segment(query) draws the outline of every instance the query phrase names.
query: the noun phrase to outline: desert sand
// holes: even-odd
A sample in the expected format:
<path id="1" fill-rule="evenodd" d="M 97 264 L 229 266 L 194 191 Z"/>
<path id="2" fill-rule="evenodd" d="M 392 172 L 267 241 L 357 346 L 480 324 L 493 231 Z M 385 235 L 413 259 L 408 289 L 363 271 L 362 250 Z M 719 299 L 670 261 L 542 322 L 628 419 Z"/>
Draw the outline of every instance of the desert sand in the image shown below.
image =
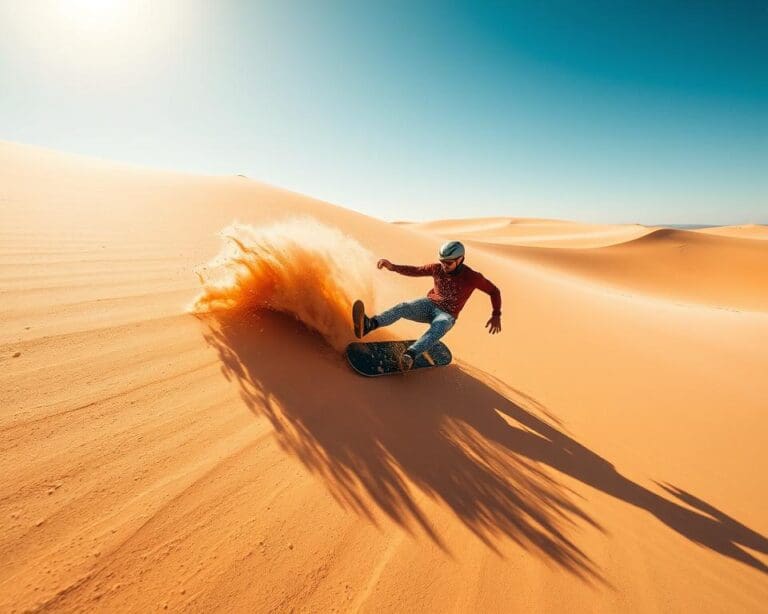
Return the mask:
<path id="1" fill-rule="evenodd" d="M 768 601 L 768 230 L 761 225 L 697 231 L 514 218 L 443 220 L 417 224 L 389 223 L 243 177 L 204 177 L 142 169 L 9 143 L 0 145 L 0 611 L 613 612 L 761 612 Z M 344 360 L 343 347 L 353 339 L 348 313 L 352 300 L 363 297 L 372 313 L 427 292 L 431 280 L 408 278 L 374 267 L 377 257 L 414 265 L 431 262 L 446 236 L 466 241 L 469 263 L 501 288 L 503 332 L 490 336 L 484 327 L 491 311 L 489 296 L 476 292 L 445 340 L 455 355 L 447 368 L 369 379 L 354 374 Z M 403 321 L 371 335 L 373 339 L 413 337 L 424 327 Z"/>

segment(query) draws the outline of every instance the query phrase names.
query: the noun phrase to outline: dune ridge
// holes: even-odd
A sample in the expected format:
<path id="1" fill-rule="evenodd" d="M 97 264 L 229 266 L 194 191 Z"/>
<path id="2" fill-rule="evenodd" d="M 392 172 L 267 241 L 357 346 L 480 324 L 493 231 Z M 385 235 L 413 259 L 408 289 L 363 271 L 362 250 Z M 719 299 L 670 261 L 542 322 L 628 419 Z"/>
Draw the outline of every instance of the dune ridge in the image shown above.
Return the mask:
<path id="1" fill-rule="evenodd" d="M 563 248 L 567 247 L 582 248 L 607 246 L 624 242 L 651 232 L 653 228 L 636 224 L 628 225 L 588 224 L 552 219 L 520 218 L 496 217 L 492 218 L 441 220 L 418 223 L 409 223 L 404 225 L 415 230 L 443 236 L 461 236 L 468 239 L 490 243 Z"/>
<path id="2" fill-rule="evenodd" d="M 712 234 L 724 236 L 731 236 L 740 238 L 755 239 L 763 240 L 768 239 L 768 226 L 756 224 L 747 224 L 743 225 L 729 226 L 700 229 L 697 231 L 706 234 Z"/>
<path id="3" fill-rule="evenodd" d="M 763 312 L 768 311 L 768 298 L 764 290 L 764 280 L 768 278 L 768 245 L 763 240 L 657 227 L 642 235 L 617 244 L 592 248 L 572 247 L 565 249 L 516 245 L 475 239 L 471 234 L 464 240 L 474 247 L 509 258 L 543 266 L 560 275 L 576 276 L 590 282 L 609 286 L 620 290 L 668 300 L 693 303 L 721 308 Z"/>

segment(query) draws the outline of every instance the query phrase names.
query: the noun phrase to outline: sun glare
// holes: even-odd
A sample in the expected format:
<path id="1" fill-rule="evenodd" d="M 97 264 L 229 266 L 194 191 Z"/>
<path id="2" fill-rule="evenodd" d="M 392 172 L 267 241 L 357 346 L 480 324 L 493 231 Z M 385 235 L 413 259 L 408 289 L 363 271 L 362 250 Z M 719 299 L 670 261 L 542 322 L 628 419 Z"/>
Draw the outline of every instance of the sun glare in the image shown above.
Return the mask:
<path id="1" fill-rule="evenodd" d="M 57 3 L 61 12 L 76 18 L 80 18 L 98 20 L 107 19 L 114 17 L 115 13 L 128 4 L 127 0 L 63 0 Z"/>
<path id="2" fill-rule="evenodd" d="M 35 58 L 35 65 L 44 71 L 45 79 L 68 83 L 78 87 L 87 84 L 105 86 L 110 83 L 125 84 L 127 79 L 139 80 L 163 69 L 161 58 L 169 58 L 167 51 L 194 37 L 198 28 L 201 2 L 192 0 L 30 0 L 12 11 L 3 5 L 0 0 L 0 21 L 9 23 L 8 38 L 13 41 L 15 52 Z"/>
<path id="3" fill-rule="evenodd" d="M 84 28 L 96 28 L 113 27 L 126 17 L 130 11 L 131 4 L 130 0 L 61 0 L 55 4 L 60 16 L 76 26 L 80 26 Z"/>

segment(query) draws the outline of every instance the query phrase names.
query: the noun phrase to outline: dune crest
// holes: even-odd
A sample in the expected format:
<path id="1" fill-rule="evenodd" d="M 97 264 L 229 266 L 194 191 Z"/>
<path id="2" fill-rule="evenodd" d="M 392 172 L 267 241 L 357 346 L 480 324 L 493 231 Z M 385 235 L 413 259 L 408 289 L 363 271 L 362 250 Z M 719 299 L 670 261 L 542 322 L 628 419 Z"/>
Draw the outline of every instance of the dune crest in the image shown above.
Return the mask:
<path id="1" fill-rule="evenodd" d="M 338 230 L 309 217 L 304 217 L 261 226 L 235 223 L 220 231 L 226 242 L 217 256 L 196 273 L 204 287 L 191 308 L 195 314 L 226 312 L 229 317 L 264 309 L 290 314 L 322 335 L 331 346 L 341 351 L 349 340 L 349 315 L 352 301 L 359 296 L 372 303 L 373 289 L 370 273 L 373 255 L 356 241 Z"/>
<path id="2" fill-rule="evenodd" d="M 590 248 L 614 245 L 635 239 L 651 232 L 652 228 L 637 224 L 591 224 L 552 219 L 530 218 L 497 217 L 493 218 L 474 218 L 438 220 L 408 224 L 410 229 L 446 237 L 458 236 L 484 243 L 559 248 Z"/>
<path id="3" fill-rule="evenodd" d="M 478 240 L 472 235 L 457 235 L 471 247 L 508 259 L 544 267 L 557 275 L 619 289 L 623 293 L 653 297 L 659 300 L 737 310 L 764 312 L 768 309 L 764 287 L 764 280 L 768 271 L 768 244 L 761 240 L 667 228 L 648 228 L 643 235 L 614 245 L 560 248 L 506 243 L 502 240 Z"/>
<path id="4" fill-rule="evenodd" d="M 764 240 L 768 239 L 768 226 L 755 224 L 743 224 L 745 225 L 727 226 L 697 229 L 696 232 L 706 234 L 749 239 Z"/>

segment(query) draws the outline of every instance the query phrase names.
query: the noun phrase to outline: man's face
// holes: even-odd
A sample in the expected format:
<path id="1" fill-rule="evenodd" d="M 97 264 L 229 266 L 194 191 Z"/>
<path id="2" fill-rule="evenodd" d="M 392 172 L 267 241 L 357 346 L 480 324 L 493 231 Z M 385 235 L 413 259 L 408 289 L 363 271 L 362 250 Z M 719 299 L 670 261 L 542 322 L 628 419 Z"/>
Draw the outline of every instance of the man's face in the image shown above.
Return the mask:
<path id="1" fill-rule="evenodd" d="M 440 262 L 442 268 L 444 272 L 451 272 L 455 270 L 459 263 L 460 259 L 451 259 L 453 260 L 445 259 L 441 259 Z"/>

